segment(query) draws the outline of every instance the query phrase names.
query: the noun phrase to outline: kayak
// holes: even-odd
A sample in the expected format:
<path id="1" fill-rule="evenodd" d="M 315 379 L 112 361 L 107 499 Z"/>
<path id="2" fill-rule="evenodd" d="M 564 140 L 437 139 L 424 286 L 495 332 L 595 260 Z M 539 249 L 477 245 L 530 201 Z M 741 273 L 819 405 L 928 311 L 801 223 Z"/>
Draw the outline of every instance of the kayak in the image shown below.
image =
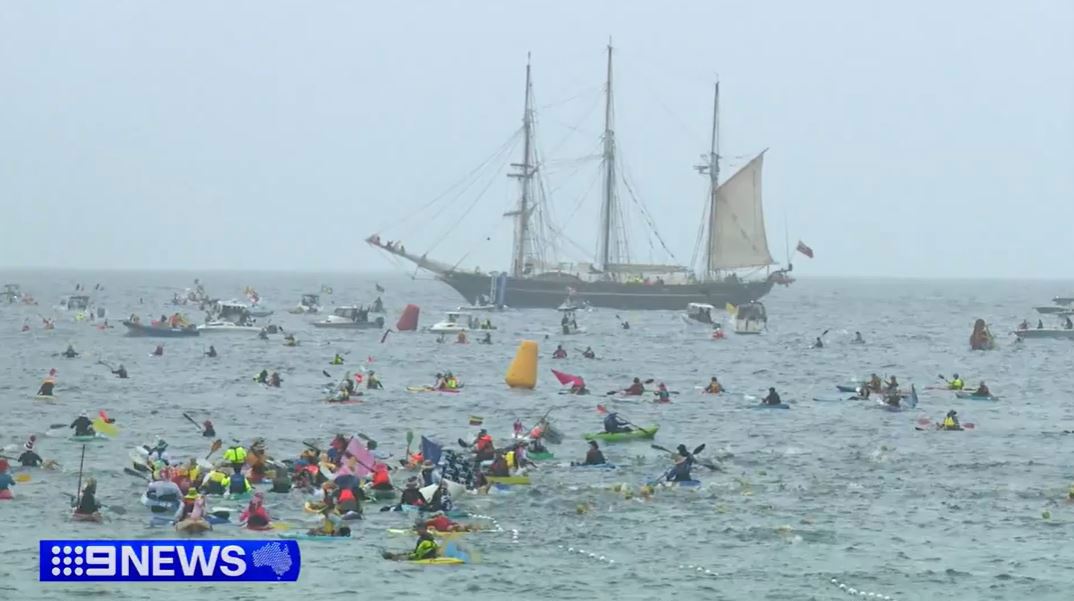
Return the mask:
<path id="1" fill-rule="evenodd" d="M 297 540 L 306 540 L 327 542 L 344 541 L 349 539 L 349 536 L 317 535 L 310 534 L 307 532 L 282 532 L 277 534 L 277 538 Z"/>
<path id="2" fill-rule="evenodd" d="M 680 487 L 695 488 L 701 486 L 701 482 L 698 480 L 687 480 L 683 481 L 668 481 L 662 482 L 662 485 L 669 487 L 673 487 L 677 486 Z"/>
<path id="3" fill-rule="evenodd" d="M 47 402 L 57 400 L 60 398 L 56 395 L 34 395 L 34 399 L 38 401 L 43 401 Z"/>
<path id="4" fill-rule="evenodd" d="M 965 391 L 956 391 L 955 394 L 957 398 L 964 399 L 988 401 L 998 401 L 999 397 L 992 395 L 979 395 L 973 392 Z"/>
<path id="5" fill-rule="evenodd" d="M 469 531 L 458 531 L 442 532 L 429 528 L 429 533 L 435 537 L 443 539 L 454 539 L 470 533 Z M 417 536 L 417 532 L 413 529 L 391 528 L 387 529 L 388 534 L 399 536 Z"/>
<path id="6" fill-rule="evenodd" d="M 96 435 L 89 435 L 73 436 L 69 437 L 69 440 L 80 443 L 103 442 L 110 440 L 106 437 L 102 436 Z"/>
<path id="7" fill-rule="evenodd" d="M 212 530 L 211 524 L 207 521 L 203 519 L 192 519 L 188 518 L 182 520 L 175 524 L 175 531 L 186 534 L 200 534 Z"/>
<path id="8" fill-rule="evenodd" d="M 102 522 L 103 518 L 99 512 L 95 512 L 91 514 L 87 514 L 74 512 L 72 514 L 72 519 L 76 521 L 91 522 Z"/>
<path id="9" fill-rule="evenodd" d="M 837 391 L 842 392 L 855 393 L 859 391 L 860 386 L 844 385 L 837 385 L 836 387 Z"/>
<path id="10" fill-rule="evenodd" d="M 784 403 L 774 404 L 770 404 L 762 403 L 749 406 L 752 409 L 758 410 L 769 409 L 791 409 L 790 405 Z"/>
<path id="11" fill-rule="evenodd" d="M 373 488 L 369 491 L 372 497 L 377 500 L 385 500 L 394 498 L 398 494 L 395 489 L 379 489 Z"/>
<path id="12" fill-rule="evenodd" d="M 542 452 L 529 452 L 526 454 L 527 458 L 533 461 L 542 461 L 549 460 L 554 458 L 554 453 L 547 451 Z"/>
<path id="13" fill-rule="evenodd" d="M 458 565 L 466 563 L 461 559 L 453 557 L 437 557 L 437 558 L 418 560 L 407 560 L 407 563 L 430 565 Z"/>
<path id="14" fill-rule="evenodd" d="M 572 464 L 566 464 L 570 467 L 575 468 L 602 469 L 607 470 L 612 470 L 617 469 L 617 466 L 611 463 L 597 464 L 571 463 Z"/>
<path id="15" fill-rule="evenodd" d="M 407 386 L 406 390 L 411 393 L 434 392 L 449 394 L 459 393 L 462 390 L 456 389 L 438 389 L 431 386 Z"/>
<path id="16" fill-rule="evenodd" d="M 606 442 L 620 442 L 634 440 L 640 440 L 653 439 L 659 429 L 659 425 L 655 424 L 644 428 L 635 429 L 629 432 L 609 433 L 605 432 L 584 434 L 583 438 L 588 441 L 593 440 L 598 440 Z"/>
<path id="17" fill-rule="evenodd" d="M 882 409 L 892 412 L 901 412 L 905 410 L 905 407 L 901 406 L 894 406 L 887 404 L 883 399 L 877 399 L 876 402 L 878 406 Z"/>
<path id="18" fill-rule="evenodd" d="M 10 500 L 14 498 L 11 489 L 4 489 L 0 491 L 0 500 Z"/>
<path id="19" fill-rule="evenodd" d="M 247 524 L 243 525 L 244 528 L 253 531 L 267 531 L 273 529 L 271 523 L 261 526 L 255 526 Z"/>
<path id="20" fill-rule="evenodd" d="M 530 485 L 531 483 L 529 476 L 525 475 L 514 475 L 516 476 L 499 477 L 489 476 L 485 477 L 487 481 L 494 484 L 513 485 Z"/>

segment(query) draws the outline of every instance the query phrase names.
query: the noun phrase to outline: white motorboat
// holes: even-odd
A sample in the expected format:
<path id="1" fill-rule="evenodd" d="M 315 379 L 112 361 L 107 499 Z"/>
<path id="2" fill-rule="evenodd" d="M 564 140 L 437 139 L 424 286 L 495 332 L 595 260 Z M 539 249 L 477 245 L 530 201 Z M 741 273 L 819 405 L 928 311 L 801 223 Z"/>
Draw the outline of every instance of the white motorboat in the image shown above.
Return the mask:
<path id="1" fill-rule="evenodd" d="M 1017 330 L 1013 333 L 1020 339 L 1033 338 L 1067 339 L 1074 340 L 1074 329 L 1045 328 L 1047 329 L 1033 329 Z"/>
<path id="2" fill-rule="evenodd" d="M 249 312 L 252 317 L 258 318 L 271 316 L 274 312 L 273 310 L 259 303 L 255 303 L 249 307 Z"/>
<path id="3" fill-rule="evenodd" d="M 1069 306 L 1074 304 L 1074 297 L 1064 297 L 1058 296 L 1052 299 L 1055 304 L 1060 305 Z"/>
<path id="4" fill-rule="evenodd" d="M 89 307 L 90 301 L 89 297 L 85 295 L 72 295 L 63 298 L 57 306 L 58 309 L 63 310 L 70 311 L 87 312 Z"/>
<path id="5" fill-rule="evenodd" d="M 203 333 L 259 333 L 263 328 L 254 324 L 248 306 L 236 301 L 217 301 L 213 307 L 210 316 L 205 323 L 198 326 L 198 332 Z"/>
<path id="6" fill-rule="evenodd" d="M 1034 308 L 1038 313 L 1043 314 L 1058 314 L 1070 310 L 1069 307 L 1059 306 L 1039 306 Z"/>
<path id="7" fill-rule="evenodd" d="M 469 331 L 473 319 L 472 315 L 466 312 L 458 311 L 446 313 L 446 319 L 433 325 L 429 329 L 430 332 L 441 334 L 448 334 Z"/>
<path id="8" fill-rule="evenodd" d="M 379 329 L 384 327 L 384 318 L 380 315 L 373 320 L 369 319 L 369 310 L 359 306 L 341 306 L 334 309 L 333 313 L 329 315 L 323 320 L 312 322 L 312 326 L 320 328 L 349 329 Z"/>
<path id="9" fill-rule="evenodd" d="M 713 305 L 704 303 L 688 303 L 686 317 L 695 321 L 706 324 L 712 324 L 717 311 Z"/>
<path id="10" fill-rule="evenodd" d="M 752 301 L 737 308 L 735 316 L 735 330 L 736 334 L 750 335 L 759 334 L 766 330 L 767 322 L 767 317 L 764 305 L 759 302 Z"/>
<path id="11" fill-rule="evenodd" d="M 293 314 L 314 314 L 318 313 L 322 310 L 322 306 L 320 304 L 319 294 L 309 293 L 302 295 L 300 303 L 294 308 L 288 311 Z"/>

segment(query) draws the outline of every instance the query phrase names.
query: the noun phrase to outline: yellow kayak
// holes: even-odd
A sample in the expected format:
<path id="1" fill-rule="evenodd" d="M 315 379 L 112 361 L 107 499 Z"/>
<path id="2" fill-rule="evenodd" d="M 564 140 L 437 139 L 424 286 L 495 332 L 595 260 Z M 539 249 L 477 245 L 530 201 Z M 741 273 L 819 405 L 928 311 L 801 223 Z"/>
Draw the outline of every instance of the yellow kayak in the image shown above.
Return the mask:
<path id="1" fill-rule="evenodd" d="M 441 532 L 433 529 L 429 529 L 429 533 L 436 538 L 447 539 L 451 539 L 458 538 L 470 532 L 468 531 L 457 531 Z M 412 529 L 388 528 L 387 532 L 392 535 L 417 536 L 417 532 Z"/>
<path id="2" fill-rule="evenodd" d="M 437 558 L 418 560 L 407 560 L 409 563 L 431 565 L 457 565 L 465 563 L 462 559 L 451 557 L 437 557 Z"/>
<path id="3" fill-rule="evenodd" d="M 511 485 L 530 485 L 531 483 L 529 476 L 523 475 L 518 475 L 514 476 L 501 477 L 487 476 L 486 478 L 489 483 Z"/>

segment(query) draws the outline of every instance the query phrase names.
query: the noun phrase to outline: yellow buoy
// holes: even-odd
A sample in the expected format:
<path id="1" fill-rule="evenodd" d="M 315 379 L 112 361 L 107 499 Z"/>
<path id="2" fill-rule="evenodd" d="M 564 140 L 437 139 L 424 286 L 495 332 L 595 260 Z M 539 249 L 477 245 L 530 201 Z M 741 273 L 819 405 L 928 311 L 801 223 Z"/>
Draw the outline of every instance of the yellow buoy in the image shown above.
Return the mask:
<path id="1" fill-rule="evenodd" d="M 529 340 L 523 340 L 520 344 L 505 376 L 505 381 L 510 388 L 534 389 L 537 381 L 538 347 L 537 342 Z"/>

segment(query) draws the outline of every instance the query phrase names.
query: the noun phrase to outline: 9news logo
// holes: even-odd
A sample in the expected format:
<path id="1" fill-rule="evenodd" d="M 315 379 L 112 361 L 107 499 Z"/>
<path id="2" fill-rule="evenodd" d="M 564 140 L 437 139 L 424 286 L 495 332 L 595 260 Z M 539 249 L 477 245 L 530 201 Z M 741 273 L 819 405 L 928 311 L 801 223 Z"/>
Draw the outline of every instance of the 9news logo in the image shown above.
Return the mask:
<path id="1" fill-rule="evenodd" d="M 300 552 L 297 541 L 291 540 L 214 540 L 40 540 L 39 581 L 68 582 L 115 581 L 296 581 L 300 571 Z"/>

